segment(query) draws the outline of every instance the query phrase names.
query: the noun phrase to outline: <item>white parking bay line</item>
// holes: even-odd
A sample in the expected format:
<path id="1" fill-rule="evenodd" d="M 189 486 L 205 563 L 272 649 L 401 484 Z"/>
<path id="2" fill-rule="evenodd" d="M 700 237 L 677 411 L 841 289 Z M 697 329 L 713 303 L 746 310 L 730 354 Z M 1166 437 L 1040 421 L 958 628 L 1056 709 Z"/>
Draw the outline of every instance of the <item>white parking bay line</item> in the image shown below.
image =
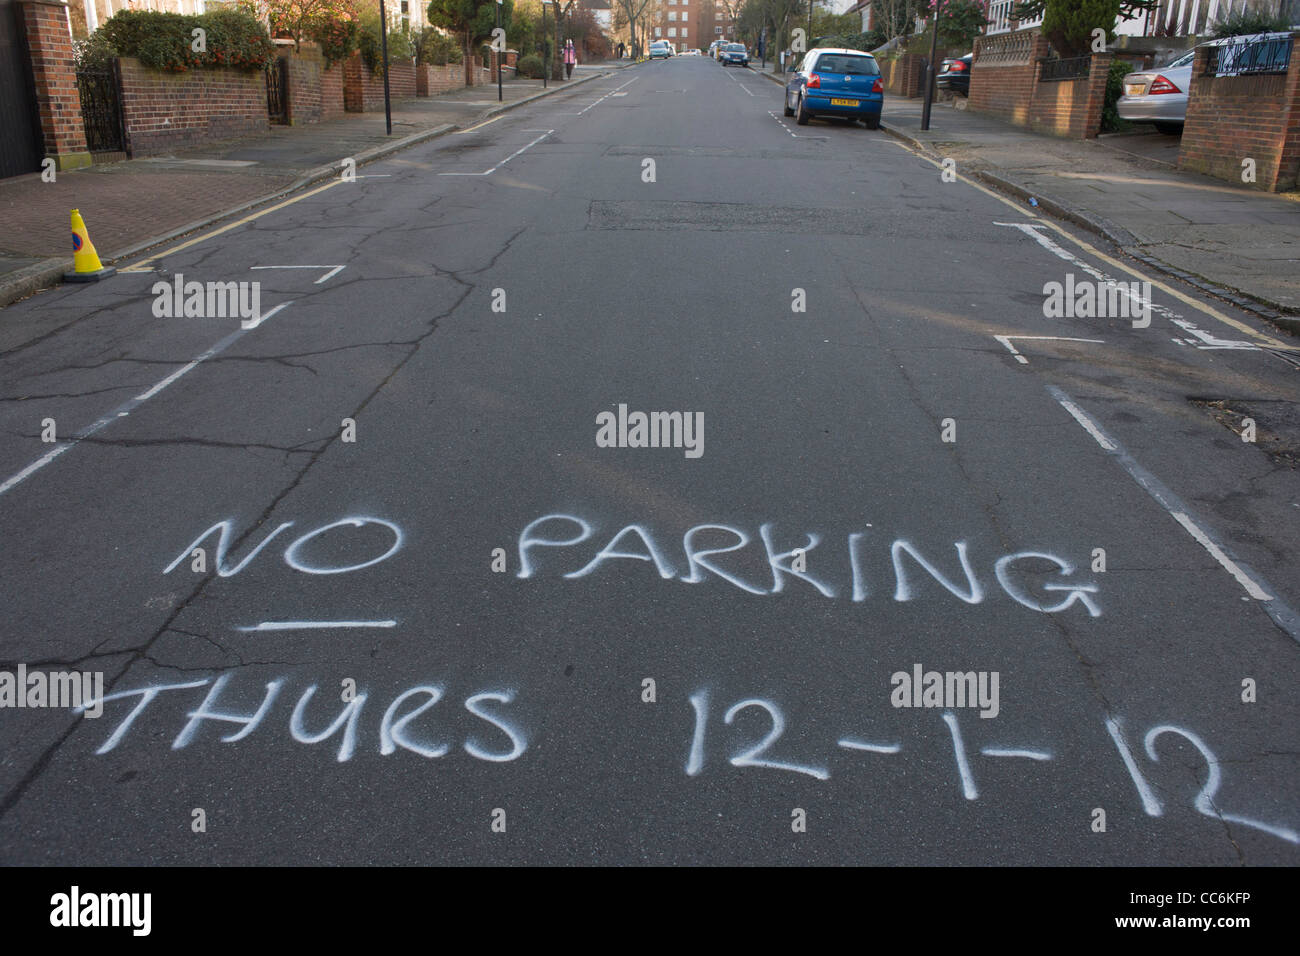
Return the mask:
<path id="1" fill-rule="evenodd" d="M 82 430 L 65 442 L 60 443 L 48 452 L 0 484 L 0 494 L 4 494 L 21 483 L 80 442 L 101 430 L 115 420 L 126 417 L 139 406 L 154 397 L 187 373 L 205 361 L 219 354 L 252 329 L 261 325 L 293 302 L 289 301 L 277 306 L 263 316 L 257 324 L 248 328 L 239 328 L 188 363 L 176 370 L 142 393 L 136 396 Z"/>
<path id="2" fill-rule="evenodd" d="M 1047 389 L 1063 408 L 1082 425 L 1104 450 L 1119 462 L 1135 481 L 1165 510 L 1239 583 L 1250 597 L 1258 601 L 1276 624 L 1293 638 L 1300 642 L 1300 615 L 1281 600 L 1275 590 L 1255 571 L 1235 556 L 1207 530 L 1204 523 L 1192 517 L 1192 512 L 1174 493 L 1141 465 L 1066 393 L 1057 387 L 1049 385 Z"/>
<path id="3" fill-rule="evenodd" d="M 444 172 L 437 174 L 441 176 L 489 176 L 503 166 L 550 135 L 554 130 L 545 130 L 545 132 L 486 171 L 481 173 L 472 173 Z"/>

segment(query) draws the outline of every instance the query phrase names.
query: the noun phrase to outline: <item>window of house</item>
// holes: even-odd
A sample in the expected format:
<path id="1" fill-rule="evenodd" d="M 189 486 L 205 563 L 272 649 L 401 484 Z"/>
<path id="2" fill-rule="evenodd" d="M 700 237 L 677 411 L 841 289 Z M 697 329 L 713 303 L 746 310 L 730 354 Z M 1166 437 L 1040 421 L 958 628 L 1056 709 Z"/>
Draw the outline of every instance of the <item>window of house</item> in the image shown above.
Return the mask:
<path id="1" fill-rule="evenodd" d="M 668 28 L 667 36 L 671 38 L 676 38 L 676 28 Z"/>

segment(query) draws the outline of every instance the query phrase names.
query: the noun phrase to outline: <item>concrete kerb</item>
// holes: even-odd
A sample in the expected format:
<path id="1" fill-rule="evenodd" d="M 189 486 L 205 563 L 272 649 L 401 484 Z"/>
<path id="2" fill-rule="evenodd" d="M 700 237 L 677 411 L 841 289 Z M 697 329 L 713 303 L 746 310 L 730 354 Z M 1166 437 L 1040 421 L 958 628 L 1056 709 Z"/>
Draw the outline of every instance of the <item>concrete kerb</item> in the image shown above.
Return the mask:
<path id="1" fill-rule="evenodd" d="M 970 175 L 997 190 L 1025 201 L 1034 198 L 1038 208 L 1058 219 L 1073 223 L 1112 243 L 1124 254 L 1166 275 L 1187 283 L 1204 292 L 1264 319 L 1290 334 L 1300 335 L 1300 318 L 1286 314 L 1286 307 L 1259 296 L 1221 285 L 1201 276 L 1185 272 L 1141 251 L 1139 241 L 1131 232 L 1115 224 L 1024 186 L 989 170 L 976 168 L 969 171 Z M 942 159 L 925 143 L 896 128 L 889 127 L 882 123 L 881 129 L 932 159 Z"/>
<path id="2" fill-rule="evenodd" d="M 106 263 L 115 263 L 265 205 L 284 199 L 301 190 L 338 174 L 339 165 L 323 165 L 308 171 L 287 187 L 140 242 L 103 258 Z M 510 103 L 505 103 L 481 112 L 464 126 L 453 124 L 444 124 L 414 133 L 393 142 L 381 144 L 362 151 L 354 157 L 358 167 L 456 130 L 475 125 L 495 115 L 521 106 L 541 98 L 611 74 L 606 71 L 570 81 Z M 48 259 L 0 278 L 0 308 L 44 289 L 60 285 L 64 273 L 73 268 L 73 258 Z"/>

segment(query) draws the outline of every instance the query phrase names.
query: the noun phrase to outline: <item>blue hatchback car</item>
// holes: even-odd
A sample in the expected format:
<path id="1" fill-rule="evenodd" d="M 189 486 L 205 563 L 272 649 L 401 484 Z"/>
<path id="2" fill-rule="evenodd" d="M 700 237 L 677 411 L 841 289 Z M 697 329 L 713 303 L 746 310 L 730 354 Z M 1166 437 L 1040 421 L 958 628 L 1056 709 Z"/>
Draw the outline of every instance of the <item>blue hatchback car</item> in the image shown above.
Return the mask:
<path id="1" fill-rule="evenodd" d="M 883 83 L 878 65 L 871 54 L 863 51 L 835 48 L 809 50 L 798 65 L 785 90 L 784 116 L 795 116 L 798 125 L 806 125 L 814 116 L 833 116 L 862 120 L 870 130 L 879 127 L 884 98 Z"/>

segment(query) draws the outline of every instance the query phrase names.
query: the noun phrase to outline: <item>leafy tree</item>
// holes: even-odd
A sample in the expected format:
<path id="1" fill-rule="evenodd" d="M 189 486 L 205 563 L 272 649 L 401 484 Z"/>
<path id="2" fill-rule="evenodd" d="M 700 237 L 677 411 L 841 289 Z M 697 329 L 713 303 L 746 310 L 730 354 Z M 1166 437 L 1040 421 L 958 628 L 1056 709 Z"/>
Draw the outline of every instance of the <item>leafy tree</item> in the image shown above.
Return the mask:
<path id="1" fill-rule="evenodd" d="M 1114 27 L 1118 17 L 1130 18 L 1140 12 L 1151 10 L 1157 6 L 1158 0 L 1024 0 L 1013 7 L 1013 16 L 1021 20 L 1043 16 L 1042 31 L 1060 57 L 1084 56 L 1092 52 L 1093 30 L 1103 29 L 1107 44 L 1115 38 Z"/>
<path id="2" fill-rule="evenodd" d="M 430 0 L 426 11 L 428 23 L 454 32 L 462 39 L 464 56 L 467 70 L 472 68 L 475 49 L 480 42 L 490 39 L 496 25 L 497 5 L 494 0 Z M 501 9 L 501 26 L 508 31 L 514 6 L 514 0 L 504 0 Z"/>
<path id="3" fill-rule="evenodd" d="M 1253 11 L 1243 8 L 1232 14 L 1216 25 L 1212 32 L 1212 38 L 1219 39 L 1235 36 L 1287 31 L 1289 27 L 1288 17 L 1278 15 L 1274 15 L 1261 11 Z"/>
<path id="4" fill-rule="evenodd" d="M 328 22 L 344 22 L 357 19 L 358 11 L 353 0 L 241 0 L 238 7 L 259 19 L 269 23 L 272 35 L 286 34 L 294 40 L 296 50 L 304 39 L 310 39 Z"/>

